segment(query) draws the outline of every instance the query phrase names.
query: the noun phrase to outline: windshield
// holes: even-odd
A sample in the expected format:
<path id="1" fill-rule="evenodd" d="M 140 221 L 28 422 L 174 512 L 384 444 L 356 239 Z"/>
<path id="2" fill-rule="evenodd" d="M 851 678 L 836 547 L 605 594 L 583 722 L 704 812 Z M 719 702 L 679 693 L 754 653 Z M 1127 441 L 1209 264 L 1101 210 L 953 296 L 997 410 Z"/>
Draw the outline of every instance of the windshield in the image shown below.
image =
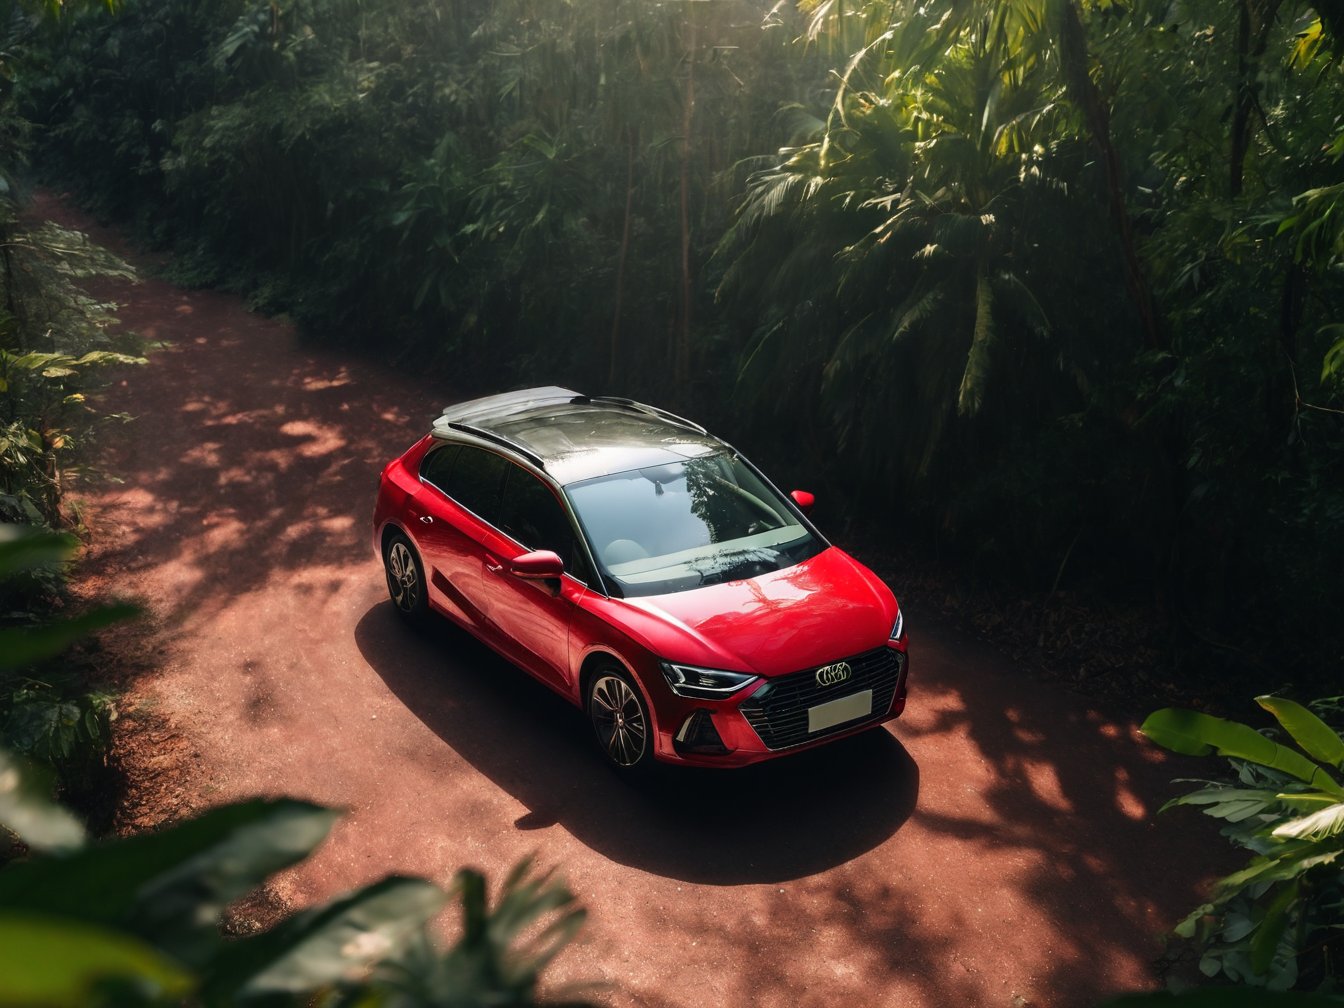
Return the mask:
<path id="1" fill-rule="evenodd" d="M 605 574 L 623 596 L 655 595 L 748 578 L 790 567 L 818 553 L 822 547 L 785 502 L 738 457 L 723 453 L 694 459 L 613 474 L 571 484 L 564 489 Z"/>

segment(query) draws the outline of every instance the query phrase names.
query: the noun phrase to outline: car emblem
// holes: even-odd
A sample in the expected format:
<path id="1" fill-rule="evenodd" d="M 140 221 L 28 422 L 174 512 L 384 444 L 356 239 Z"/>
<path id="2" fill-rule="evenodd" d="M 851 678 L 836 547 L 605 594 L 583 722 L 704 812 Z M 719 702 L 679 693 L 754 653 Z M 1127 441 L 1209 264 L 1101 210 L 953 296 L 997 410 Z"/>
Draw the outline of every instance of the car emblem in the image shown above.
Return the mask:
<path id="1" fill-rule="evenodd" d="M 815 677 L 818 685 L 824 687 L 831 686 L 850 679 L 852 672 L 848 663 L 840 662 L 817 669 Z"/>

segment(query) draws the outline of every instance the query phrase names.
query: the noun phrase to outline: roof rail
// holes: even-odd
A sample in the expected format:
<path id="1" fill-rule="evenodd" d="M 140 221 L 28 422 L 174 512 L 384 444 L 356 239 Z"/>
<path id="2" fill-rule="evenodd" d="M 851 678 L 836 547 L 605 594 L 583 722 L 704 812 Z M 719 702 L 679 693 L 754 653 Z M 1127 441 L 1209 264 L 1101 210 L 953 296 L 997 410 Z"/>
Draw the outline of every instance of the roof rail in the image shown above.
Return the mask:
<path id="1" fill-rule="evenodd" d="M 436 430 L 447 428 L 474 436 L 478 438 L 498 444 L 511 450 L 523 456 L 542 469 L 546 466 L 542 457 L 519 441 L 490 430 L 458 421 L 445 421 L 441 419 L 433 425 Z"/>
<path id="2" fill-rule="evenodd" d="M 709 432 L 699 424 L 660 408 L 641 403 L 628 398 L 612 396 L 592 396 L 580 395 L 570 401 L 576 404 L 590 403 L 623 407 L 650 416 L 656 417 L 707 436 Z"/>

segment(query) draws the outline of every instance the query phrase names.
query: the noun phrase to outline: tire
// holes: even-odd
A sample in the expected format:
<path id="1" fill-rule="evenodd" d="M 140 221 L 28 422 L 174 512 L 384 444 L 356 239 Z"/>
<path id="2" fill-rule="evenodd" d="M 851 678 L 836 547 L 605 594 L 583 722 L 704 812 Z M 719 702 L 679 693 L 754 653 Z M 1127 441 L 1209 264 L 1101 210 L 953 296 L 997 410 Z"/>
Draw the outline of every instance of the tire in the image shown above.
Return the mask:
<path id="1" fill-rule="evenodd" d="M 384 568 L 390 598 L 399 616 L 411 624 L 420 625 L 424 623 L 428 613 L 426 586 L 422 565 L 413 545 L 403 534 L 398 533 L 390 537 L 384 549 Z"/>
<path id="2" fill-rule="evenodd" d="M 614 665 L 607 664 L 598 668 L 588 680 L 585 707 L 598 744 L 608 763 L 620 774 L 631 778 L 647 774 L 654 764 L 652 722 L 639 689 L 625 672 Z"/>

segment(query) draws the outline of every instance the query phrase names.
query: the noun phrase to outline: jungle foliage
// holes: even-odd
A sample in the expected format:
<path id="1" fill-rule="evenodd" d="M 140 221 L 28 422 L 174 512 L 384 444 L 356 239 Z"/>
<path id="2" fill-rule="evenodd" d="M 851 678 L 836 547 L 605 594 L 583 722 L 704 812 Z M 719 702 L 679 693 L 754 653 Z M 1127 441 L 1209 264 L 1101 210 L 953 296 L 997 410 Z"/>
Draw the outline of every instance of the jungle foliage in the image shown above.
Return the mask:
<path id="1" fill-rule="evenodd" d="M 28 849 L 25 857 L 0 866 L 0 1004 L 68 1008 L 99 1006 L 306 1006 L 380 1008 L 523 1006 L 537 1004 L 541 973 L 581 928 L 585 915 L 563 884 L 524 861 L 504 881 L 493 900 L 480 873 L 464 868 L 446 893 L 425 879 L 392 876 L 289 917 L 273 927 L 228 939 L 223 927 L 227 907 L 315 849 L 340 816 L 334 811 L 291 799 L 257 799 L 218 807 L 153 833 L 90 843 L 78 819 L 46 797 L 39 775 L 0 749 L 0 835 L 11 829 Z M 447 948 L 434 937 L 432 920 L 451 898 L 459 902 L 463 933 Z"/>
<path id="2" fill-rule="evenodd" d="M 43 532 L 21 526 L 0 524 L 0 740 L 3 746 L 44 769 L 65 792 L 86 797 L 103 783 L 101 772 L 109 748 L 113 705 L 109 695 L 86 682 L 85 671 L 61 657 L 73 643 L 93 632 L 134 614 L 135 609 L 123 604 L 107 604 L 72 615 L 60 612 L 65 567 L 78 541 L 67 533 Z"/>
<path id="3" fill-rule="evenodd" d="M 1344 789 L 1333 775 L 1344 769 L 1344 735 L 1316 712 L 1338 725 L 1344 721 L 1344 697 L 1316 701 L 1311 709 L 1280 697 L 1260 696 L 1256 701 L 1275 717 L 1290 746 L 1248 726 L 1188 710 L 1166 709 L 1153 713 L 1141 729 L 1154 742 L 1175 752 L 1196 756 L 1217 755 L 1229 758 L 1235 779 L 1190 782 L 1204 785 L 1167 803 L 1164 809 L 1187 804 L 1222 822 L 1222 835 L 1252 855 L 1246 867 L 1218 881 L 1209 902 L 1198 907 L 1175 929 L 1179 936 L 1196 939 L 1201 951 L 1200 968 L 1205 975 L 1280 991 L 1301 985 L 1333 993 L 1339 991 L 1339 956 L 1344 928 Z"/>
<path id="4" fill-rule="evenodd" d="M 135 614 L 127 605 L 108 605 L 73 617 L 49 615 L 0 624 L 0 892 L 0 1005 L 84 1008 L 91 1006 L 348 1006 L 396 1008 L 523 1006 L 538 1004 L 542 973 L 579 931 L 586 914 L 561 882 L 523 861 L 506 877 L 493 898 L 481 873 L 463 868 L 447 892 L 423 879 L 392 876 L 244 935 L 230 934 L 227 908 L 314 851 L 340 816 L 333 810 L 287 799 L 258 799 L 220 806 L 152 833 L 92 843 L 81 820 L 50 797 L 84 762 L 102 757 L 109 725 L 107 697 L 80 691 L 79 679 L 61 668 L 71 646 L 89 633 Z M 0 525 L 0 590 L 7 591 L 26 578 L 54 579 L 76 544 L 73 536 Z M 461 908 L 462 932 L 450 947 L 437 939 L 433 919 L 451 899 Z"/>
<path id="5" fill-rule="evenodd" d="M 1321 682 L 1344 656 L 1340 570 L 1344 568 L 1344 327 L 1343 12 L 1333 0 L 946 0 L 780 0 L 127 0 L 118 15 L 65 18 L 18 84 L 45 164 L 102 211 L 177 252 L 179 278 L 239 287 L 265 308 L 290 312 L 309 335 L 440 368 L 464 395 L 542 380 L 642 396 L 706 419 L 798 482 L 822 483 L 908 536 L 921 535 L 989 577 L 1042 597 L 1062 586 L 1149 601 L 1174 664 L 1255 673 L 1290 666 Z"/>
<path id="6" fill-rule="evenodd" d="M 72 535 L 53 531 L 79 527 L 78 511 L 64 492 L 70 479 L 88 473 L 89 447 L 99 427 L 122 418 L 91 410 L 85 394 L 108 366 L 138 363 L 130 337 L 116 334 L 114 307 L 89 295 L 81 285 L 92 276 L 132 277 L 130 267 L 80 235 L 50 224 L 27 223 L 19 216 L 18 185 L 28 151 L 26 122 L 16 113 L 12 83 L 33 56 L 33 43 L 45 24 L 66 10 L 106 7 L 72 0 L 3 0 L 0 4 L 0 741 L 49 770 L 68 794 L 86 794 L 99 786 L 109 741 L 112 704 L 77 665 L 54 659 L 71 641 L 128 613 L 125 607 L 109 606 L 71 616 L 65 588 L 65 569 L 77 543 Z"/>

